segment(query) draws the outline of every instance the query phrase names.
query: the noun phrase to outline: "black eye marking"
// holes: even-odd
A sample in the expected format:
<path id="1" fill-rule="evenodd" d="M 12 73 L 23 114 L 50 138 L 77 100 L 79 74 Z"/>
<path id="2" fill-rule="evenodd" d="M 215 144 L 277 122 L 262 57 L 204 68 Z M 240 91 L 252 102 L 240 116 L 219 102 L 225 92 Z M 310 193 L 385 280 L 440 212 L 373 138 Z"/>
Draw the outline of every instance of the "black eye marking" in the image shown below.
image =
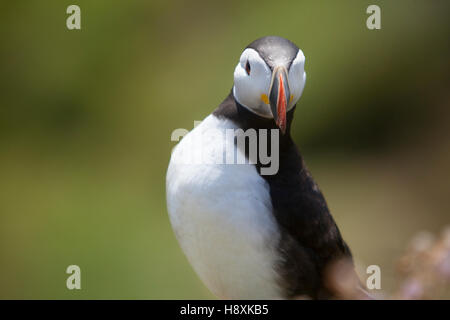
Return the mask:
<path id="1" fill-rule="evenodd" d="M 251 69 L 249 61 L 247 60 L 246 64 L 245 69 L 248 75 L 250 75 Z"/>

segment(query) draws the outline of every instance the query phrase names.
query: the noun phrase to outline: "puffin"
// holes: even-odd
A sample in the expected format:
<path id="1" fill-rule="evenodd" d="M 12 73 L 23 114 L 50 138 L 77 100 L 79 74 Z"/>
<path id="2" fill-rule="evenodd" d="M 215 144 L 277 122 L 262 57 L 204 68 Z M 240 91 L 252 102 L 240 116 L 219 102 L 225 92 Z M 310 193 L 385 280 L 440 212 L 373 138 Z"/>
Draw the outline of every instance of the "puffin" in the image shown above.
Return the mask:
<path id="1" fill-rule="evenodd" d="M 346 261 L 347 273 L 356 280 L 357 291 L 364 291 L 355 272 L 351 253 L 332 216 L 322 193 L 313 179 L 290 133 L 296 105 L 302 94 L 306 79 L 304 54 L 292 41 L 278 36 L 266 36 L 253 41 L 243 50 L 234 72 L 234 84 L 230 93 L 216 109 L 182 138 L 172 151 L 166 177 L 166 199 L 170 221 L 176 237 L 186 257 L 199 277 L 209 290 L 220 299 L 295 299 L 302 296 L 311 299 L 331 299 L 340 297 L 330 282 L 328 269 L 338 261 Z M 272 162 L 268 163 L 268 154 Z"/>

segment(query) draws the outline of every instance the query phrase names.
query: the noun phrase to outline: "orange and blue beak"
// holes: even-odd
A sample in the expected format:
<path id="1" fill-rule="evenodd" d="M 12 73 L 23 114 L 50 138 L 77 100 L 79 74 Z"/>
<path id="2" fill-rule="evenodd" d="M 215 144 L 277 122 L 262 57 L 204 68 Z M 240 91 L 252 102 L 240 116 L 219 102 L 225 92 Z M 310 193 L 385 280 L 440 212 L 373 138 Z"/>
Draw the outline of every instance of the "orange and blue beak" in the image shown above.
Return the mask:
<path id="1" fill-rule="evenodd" d="M 280 66 L 275 68 L 272 75 L 271 87 L 270 88 L 269 100 L 272 114 L 276 124 L 279 128 L 283 134 L 285 134 L 287 125 L 286 120 L 286 116 L 287 108 L 289 101 L 290 97 L 290 93 L 288 79 L 288 75 L 287 71 L 285 67 Z"/>

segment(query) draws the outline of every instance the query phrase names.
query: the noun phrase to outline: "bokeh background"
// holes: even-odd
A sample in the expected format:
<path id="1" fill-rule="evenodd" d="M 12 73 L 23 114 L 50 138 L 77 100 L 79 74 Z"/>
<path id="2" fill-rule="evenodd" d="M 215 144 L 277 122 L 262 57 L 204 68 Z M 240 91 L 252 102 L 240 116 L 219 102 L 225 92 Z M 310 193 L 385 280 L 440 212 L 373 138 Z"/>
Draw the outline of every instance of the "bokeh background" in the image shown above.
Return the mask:
<path id="1" fill-rule="evenodd" d="M 308 78 L 303 95 L 297 106 L 293 134 L 337 221 L 358 262 L 363 267 L 375 263 L 382 268 L 382 291 L 388 293 L 397 286 L 395 262 L 413 235 L 422 230 L 437 232 L 450 223 L 450 25 L 448 1 L 206 1 L 105 1 L 1 1 L 0 6 L 0 298 L 46 298 L 145 299 L 214 298 L 197 278 L 181 251 L 171 230 L 165 205 L 165 175 L 172 147 L 171 132 L 177 128 L 192 129 L 194 120 L 202 120 L 225 98 L 231 88 L 234 68 L 244 47 L 258 37 L 275 34 L 289 38 L 305 52 Z M 67 291 L 65 270 L 69 264 L 80 265 L 82 273 L 82 290 Z M 381 6 L 382 30 L 369 31 L 366 27 L 366 9 L 371 3 Z M 81 6 L 82 29 L 70 31 L 66 28 L 66 9 L 71 3 Z"/>

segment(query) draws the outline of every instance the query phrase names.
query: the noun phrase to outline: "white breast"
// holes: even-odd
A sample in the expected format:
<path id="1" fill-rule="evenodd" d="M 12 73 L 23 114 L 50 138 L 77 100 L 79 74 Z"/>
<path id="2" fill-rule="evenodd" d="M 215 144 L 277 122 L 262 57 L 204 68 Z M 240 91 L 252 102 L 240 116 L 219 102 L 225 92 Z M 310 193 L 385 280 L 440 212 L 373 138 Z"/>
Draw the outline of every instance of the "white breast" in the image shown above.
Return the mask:
<path id="1" fill-rule="evenodd" d="M 188 259 L 201 279 L 214 294 L 222 298 L 235 299 L 271 299 L 282 298 L 281 290 L 275 269 L 278 262 L 276 246 L 279 240 L 279 232 L 272 213 L 272 206 L 267 182 L 258 174 L 254 165 L 246 164 L 216 164 L 228 148 L 235 148 L 233 139 L 228 139 L 223 130 L 237 128 L 233 122 L 210 115 L 178 144 L 172 154 L 167 174 L 167 202 L 170 219 L 177 238 Z M 195 155 L 191 153 L 201 147 L 203 153 Z M 214 133 L 210 129 L 218 129 Z"/>

